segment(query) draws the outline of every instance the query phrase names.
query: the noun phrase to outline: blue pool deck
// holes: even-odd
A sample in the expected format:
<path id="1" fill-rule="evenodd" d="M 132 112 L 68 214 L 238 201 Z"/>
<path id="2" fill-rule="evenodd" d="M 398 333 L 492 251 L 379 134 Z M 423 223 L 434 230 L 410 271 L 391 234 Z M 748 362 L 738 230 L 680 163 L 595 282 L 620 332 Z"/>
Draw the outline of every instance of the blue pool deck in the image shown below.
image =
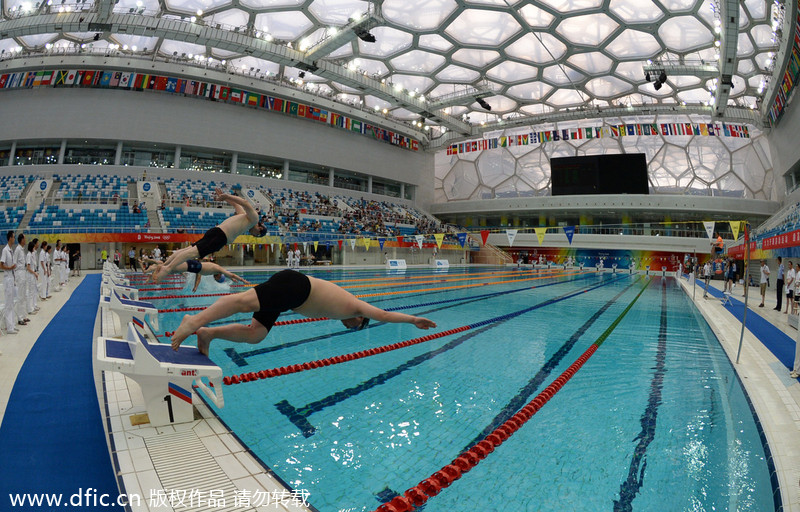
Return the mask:
<path id="1" fill-rule="evenodd" d="M 136 511 L 196 510 L 191 507 L 171 507 L 152 499 L 151 489 L 224 490 L 228 504 L 211 510 L 257 510 L 302 511 L 315 509 L 286 503 L 276 507 L 273 502 L 257 507 L 233 507 L 232 495 L 245 491 L 278 497 L 286 487 L 227 428 L 195 394 L 194 403 L 199 414 L 194 421 L 180 425 L 161 427 L 131 424 L 130 416 L 146 412 L 139 385 L 121 374 L 113 372 L 95 372 L 98 398 L 109 435 L 109 449 L 115 468 L 117 481 L 123 485 L 125 493 L 138 493 L 142 498 L 142 505 L 131 508 Z M 734 365 L 757 412 L 772 452 L 782 495 L 783 511 L 800 512 L 800 381 L 790 378 L 788 368 L 750 331 L 746 330 L 739 364 Z M 42 305 L 42 310 L 20 336 L 0 336 L 0 419 L 1 423 L 17 375 L 38 336 L 63 305 L 81 280 L 73 278 L 64 290 Z M 717 298 L 704 299 L 698 282 L 695 302 L 731 359 L 735 361 L 742 324 Z M 794 340 L 799 332 L 788 324 L 788 315 L 774 311 L 774 288 L 768 292 L 765 308 L 757 308 L 760 298 L 757 288 L 750 288 L 748 324 L 756 313 Z M 106 325 L 95 325 L 96 335 L 120 328 L 107 318 Z M 679 279 L 690 299 L 694 291 L 686 279 Z M 732 298 L 743 301 L 742 288 L 737 287 Z M 759 329 L 760 336 L 770 335 L 768 330 Z M 53 428 L 58 429 L 58 419 L 53 417 Z M 721 290 L 721 281 L 711 285 Z"/>

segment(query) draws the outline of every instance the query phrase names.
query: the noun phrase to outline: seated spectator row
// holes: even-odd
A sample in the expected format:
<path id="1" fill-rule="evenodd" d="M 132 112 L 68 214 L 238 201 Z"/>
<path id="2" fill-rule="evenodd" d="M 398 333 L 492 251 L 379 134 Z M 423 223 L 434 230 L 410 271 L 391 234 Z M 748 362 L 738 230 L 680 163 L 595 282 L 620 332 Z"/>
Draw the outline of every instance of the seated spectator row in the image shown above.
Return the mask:
<path id="1" fill-rule="evenodd" d="M 27 183 L 35 179 L 31 176 L 18 175 L 12 176 L 4 175 L 0 177 L 0 191 L 2 191 L 1 199 L 6 201 L 19 199 L 22 195 Z"/>
<path id="2" fill-rule="evenodd" d="M 159 215 L 162 223 L 168 232 L 202 233 L 211 228 L 218 225 L 232 214 L 233 210 L 229 208 L 221 209 L 188 209 L 173 207 L 169 207 L 159 211 Z"/>
<path id="3" fill-rule="evenodd" d="M 58 181 L 60 184 L 54 194 L 57 199 L 85 201 L 96 199 L 118 199 L 128 200 L 128 178 L 106 174 L 84 175 L 73 175 L 68 173 L 64 175 L 57 174 L 53 175 L 54 182 Z"/>
<path id="4" fill-rule="evenodd" d="M 0 233 L 4 233 L 10 230 L 16 230 L 19 224 L 26 212 L 27 207 L 23 205 L 24 206 L 17 206 L 0 209 Z"/>
<path id="5" fill-rule="evenodd" d="M 42 206 L 34 214 L 28 226 L 31 230 L 43 230 L 55 228 L 80 228 L 90 232 L 99 230 L 117 232 L 136 231 L 148 227 L 148 221 L 146 212 L 132 213 L 127 207 L 119 208 L 81 208 L 59 207 L 55 205 Z"/>

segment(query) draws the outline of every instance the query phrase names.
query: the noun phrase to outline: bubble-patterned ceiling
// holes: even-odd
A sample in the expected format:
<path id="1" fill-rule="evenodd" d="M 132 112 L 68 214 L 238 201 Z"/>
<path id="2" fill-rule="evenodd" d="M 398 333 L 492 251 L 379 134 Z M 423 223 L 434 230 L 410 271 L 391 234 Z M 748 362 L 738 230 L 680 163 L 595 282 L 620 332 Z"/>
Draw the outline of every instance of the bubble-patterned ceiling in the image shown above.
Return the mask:
<path id="1" fill-rule="evenodd" d="M 716 62 L 719 58 L 721 33 L 719 18 L 723 0 L 381 0 L 373 2 L 354 0 L 117 0 L 47 0 L 48 6 L 40 8 L 34 0 L 0 0 L 4 19 L 50 13 L 69 8 L 91 12 L 113 5 L 113 13 L 189 19 L 199 23 L 290 45 L 305 52 L 348 23 L 353 15 L 372 12 L 377 20 L 370 31 L 376 42 L 352 38 L 322 54 L 320 58 L 364 73 L 426 101 L 464 92 L 467 86 L 488 87 L 493 93 L 485 98 L 491 112 L 469 97 L 446 107 L 443 113 L 475 123 L 489 123 L 514 113 L 536 114 L 582 107 L 632 106 L 652 104 L 707 104 L 713 96 L 713 79 L 670 75 L 659 90 L 646 81 L 642 67 L 648 59 Z M 775 38 L 775 21 L 781 14 L 783 0 L 740 0 L 738 16 L 737 53 L 728 105 L 755 107 L 781 40 Z M 175 40 L 102 32 L 98 41 L 93 33 L 53 33 L 47 32 L 0 40 L 0 50 L 43 50 L 45 46 L 88 43 L 100 47 L 114 45 L 167 58 L 178 54 L 226 61 L 227 65 L 265 70 L 297 79 L 302 70 L 216 48 Z M 420 119 L 418 113 L 381 100 L 378 95 L 309 73 L 305 82 L 376 109 L 387 109 L 387 115 L 407 121 Z"/>

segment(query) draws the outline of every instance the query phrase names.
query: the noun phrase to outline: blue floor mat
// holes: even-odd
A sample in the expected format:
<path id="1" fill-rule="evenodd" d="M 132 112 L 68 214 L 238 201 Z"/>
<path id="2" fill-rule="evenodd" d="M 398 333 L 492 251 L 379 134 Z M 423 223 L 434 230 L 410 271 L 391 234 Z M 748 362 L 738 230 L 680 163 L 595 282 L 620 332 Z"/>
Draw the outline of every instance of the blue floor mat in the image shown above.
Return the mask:
<path id="1" fill-rule="evenodd" d="M 62 506 L 24 506 L 19 510 L 50 510 L 63 509 L 72 496 L 75 505 L 78 498 L 71 495 L 93 489 L 96 496 L 107 493 L 109 502 L 117 499 L 118 489 L 110 459 L 92 373 L 92 338 L 98 303 L 101 275 L 88 275 L 45 329 L 31 350 L 15 382 L 0 430 L 0 510 L 12 509 L 9 494 L 28 493 L 62 493 Z M 98 510 L 83 494 L 81 505 L 69 509 Z M 103 507 L 102 510 L 122 510 L 122 507 Z"/>

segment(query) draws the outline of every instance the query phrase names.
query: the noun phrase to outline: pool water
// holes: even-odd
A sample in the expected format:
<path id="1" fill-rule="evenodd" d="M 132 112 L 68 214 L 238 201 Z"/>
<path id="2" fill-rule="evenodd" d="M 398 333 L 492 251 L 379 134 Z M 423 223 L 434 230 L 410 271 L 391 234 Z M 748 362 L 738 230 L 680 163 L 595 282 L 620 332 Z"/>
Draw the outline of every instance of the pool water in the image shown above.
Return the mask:
<path id="1" fill-rule="evenodd" d="M 484 460 L 424 505 L 426 512 L 474 510 L 533 511 L 593 510 L 775 511 L 769 465 L 752 410 L 730 363 L 708 326 L 672 278 L 482 267 L 450 269 L 446 274 L 414 269 L 400 275 L 381 270 L 330 270 L 312 275 L 334 281 L 380 308 L 410 307 L 402 311 L 435 320 L 439 327 L 425 333 L 408 324 L 372 324 L 361 332 L 351 332 L 334 320 L 278 326 L 257 346 L 214 340 L 210 357 L 229 375 L 275 368 L 378 347 L 471 324 L 471 329 L 382 354 L 274 378 L 225 387 L 225 408 L 215 412 L 261 460 L 293 488 L 309 491 L 309 503 L 322 512 L 369 511 L 419 483 L 479 441 L 535 397 L 610 329 L 596 353 L 532 418 Z M 216 297 L 158 300 L 161 309 L 210 304 Z M 163 313 L 158 320 L 162 330 L 173 331 L 184 313 Z M 214 293 L 229 288 L 207 279 L 197 293 Z M 267 280 L 269 273 L 244 273 L 253 283 Z M 280 320 L 300 318 L 288 312 Z M 236 319 L 249 324 L 249 314 Z"/>

